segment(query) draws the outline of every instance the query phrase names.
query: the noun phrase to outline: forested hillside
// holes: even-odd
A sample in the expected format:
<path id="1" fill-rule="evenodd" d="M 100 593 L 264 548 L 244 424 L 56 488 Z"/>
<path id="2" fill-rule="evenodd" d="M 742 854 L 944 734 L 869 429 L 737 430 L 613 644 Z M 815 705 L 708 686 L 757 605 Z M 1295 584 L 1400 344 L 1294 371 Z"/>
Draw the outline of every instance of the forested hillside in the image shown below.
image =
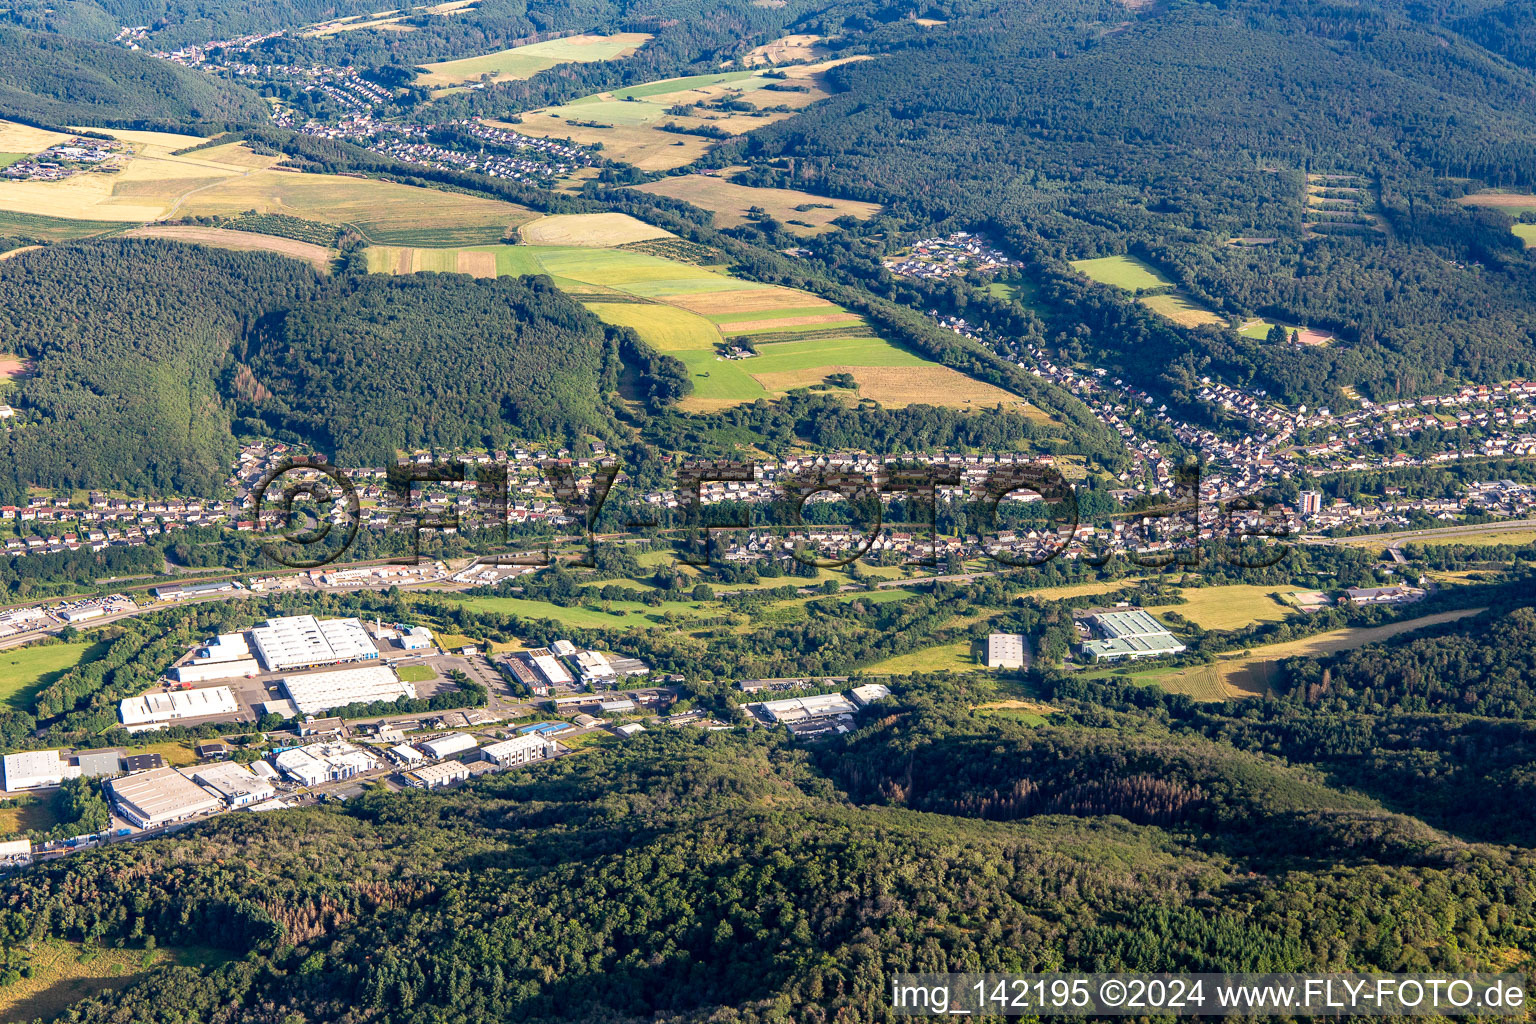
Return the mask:
<path id="1" fill-rule="evenodd" d="M 0 26 L 0 117 L 45 124 L 192 130 L 207 133 L 233 125 L 265 122 L 266 110 L 260 99 L 248 89 L 115 46 L 68 39 Z"/>
<path id="2" fill-rule="evenodd" d="M 1528 854 L 1460 844 L 1254 757 L 1195 753 L 1185 798 L 1247 822 L 1241 842 L 1207 836 L 1199 817 L 1165 815 L 1162 826 L 1108 816 L 1090 799 L 1053 805 L 1060 814 L 996 823 L 985 804 L 947 801 L 942 814 L 848 802 L 808 755 L 770 734 L 658 733 L 443 795 L 377 792 L 339 809 L 230 816 L 178 838 L 103 850 L 37 869 L 0 886 L 0 904 L 14 933 L 128 943 L 213 944 L 231 959 L 210 969 L 170 968 L 69 1011 L 68 1021 L 274 1020 L 485 1021 L 513 1020 L 730 1021 L 884 1019 L 889 972 L 966 966 L 984 970 L 1413 970 L 1486 966 L 1531 926 L 1532 863 Z M 898 711 L 822 761 L 888 759 L 884 773 L 917 775 L 911 743 L 1075 748 L 1115 742 L 1115 730 L 1034 728 L 998 719 L 965 724 L 925 703 Z M 1147 776 L 1181 757 L 1155 748 L 1093 765 L 1098 792 L 1124 791 L 1126 809 L 1159 801 Z M 1328 840 L 1306 856 L 1295 853 L 1289 832 L 1302 824 Z M 957 764 L 937 757 L 940 775 Z"/>
<path id="3" fill-rule="evenodd" d="M 604 432 L 602 372 L 616 381 L 616 344 L 596 319 L 546 281 L 423 274 L 404 278 L 366 276 L 337 294 L 289 311 L 262 330 L 245 351 L 254 380 L 250 390 L 270 392 L 271 397 L 251 404 L 274 429 L 293 431 L 332 453 L 341 465 L 383 465 L 399 450 L 425 446 L 501 448 L 515 439 L 552 437 L 570 440 L 587 430 Z"/>
<path id="4" fill-rule="evenodd" d="M 30 360 L 30 375 L 21 380 L 16 403 L 27 411 L 29 424 L 0 434 L 0 490 L 14 498 L 29 484 L 72 487 L 122 486 L 142 493 L 160 491 L 211 495 L 227 475 L 235 448 L 228 413 L 218 387 L 231 345 L 263 314 L 315 296 L 319 279 L 306 265 L 279 257 L 134 241 L 77 244 L 32 252 L 0 263 L 0 309 L 4 318 L 3 345 Z"/>
<path id="5" fill-rule="evenodd" d="M 321 279 L 307 264 L 275 256 L 149 241 L 97 241 L 45 248 L 0 262 L 0 303 L 5 329 L 0 344 L 29 360 L 13 401 L 27 422 L 0 435 L 0 494 L 14 500 L 30 485 L 102 488 L 212 496 L 227 477 L 234 453 L 234 427 L 306 441 L 352 465 L 383 465 L 397 448 L 421 445 L 503 446 L 513 440 L 570 440 L 589 431 L 603 437 L 611 430 L 606 395 L 617 386 L 619 338 L 546 282 L 445 275 L 387 278 L 365 275 Z"/>
<path id="6" fill-rule="evenodd" d="M 1500 212 L 1470 210 L 1452 201 L 1480 185 L 1526 189 L 1536 180 L 1536 127 L 1528 102 L 1536 77 L 1485 49 L 1499 30 L 1458 35 L 1419 9 L 1322 4 L 1155 5 L 1128 15 L 1119 5 L 1089 0 L 1025 4 L 956 0 L 936 5 L 948 24 L 926 30 L 904 21 L 869 28 L 877 59 L 843 65 L 829 75 L 838 95 L 799 116 L 762 129 L 716 153 L 717 162 L 759 161 L 754 179 L 882 202 L 927 224 L 990 229 L 1035 262 L 1051 330 L 1101 365 L 1115 366 L 1180 402 L 1203 372 L 1258 383 L 1290 402 L 1341 403 L 1337 387 L 1350 384 L 1375 397 L 1424 392 L 1453 378 L 1500 379 L 1527 373 L 1536 362 L 1526 301 L 1536 270 Z M 1064 261 L 1129 251 L 1149 260 L 1217 314 L 1320 325 L 1347 342 L 1322 350 L 1275 349 L 1221 327 L 1182 329 L 1073 274 Z M 1366 182 L 1385 229 L 1327 223 L 1303 230 L 1317 214 L 1307 200 L 1308 173 L 1350 173 Z M 1234 236 L 1262 238 L 1264 244 L 1230 246 Z M 1487 18 L 1518 19 L 1518 11 L 1503 9 Z"/>

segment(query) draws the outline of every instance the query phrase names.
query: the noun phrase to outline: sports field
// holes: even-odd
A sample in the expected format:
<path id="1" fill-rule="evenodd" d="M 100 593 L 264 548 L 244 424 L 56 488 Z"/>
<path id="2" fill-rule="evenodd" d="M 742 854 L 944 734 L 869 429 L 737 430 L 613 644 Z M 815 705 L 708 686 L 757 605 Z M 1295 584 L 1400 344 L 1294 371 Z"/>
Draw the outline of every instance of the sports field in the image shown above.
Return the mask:
<path id="1" fill-rule="evenodd" d="M 503 50 L 480 56 L 423 65 L 424 72 L 416 81 L 417 85 L 437 88 L 448 87 L 482 80 L 495 81 L 525 79 L 560 64 L 605 61 L 629 56 L 652 37 L 644 33 L 622 33 L 609 36 L 577 35 Z"/>
<path id="2" fill-rule="evenodd" d="M 572 140 L 583 145 L 602 144 L 604 157 L 627 163 L 644 170 L 669 170 L 695 161 L 711 148 L 717 140 L 686 132 L 702 128 L 738 135 L 792 116 L 795 110 L 830 96 L 821 83 L 821 75 L 834 66 L 862 56 L 778 69 L 773 73 L 787 76 L 781 79 L 762 72 L 740 70 L 670 79 L 582 97 L 567 104 L 522 113 L 518 124 L 504 126 L 526 135 Z M 755 109 L 747 111 L 723 110 L 709 106 L 723 101 L 742 101 Z M 688 114 L 673 114 L 668 111 L 678 106 L 690 108 Z M 768 111 L 767 107 L 787 107 L 792 109 Z M 684 131 L 667 131 L 667 125 Z"/>
<path id="3" fill-rule="evenodd" d="M 1131 291 L 1139 289 L 1164 288 L 1174 284 L 1153 267 L 1129 254 L 1092 259 L 1072 261 L 1071 265 L 1080 272 L 1096 282 Z"/>
<path id="4" fill-rule="evenodd" d="M 92 642 L 33 645 L 0 651 L 0 704 L 6 704 L 18 710 L 31 711 L 31 696 L 79 663 L 96 644 Z"/>
<path id="5" fill-rule="evenodd" d="M 664 178 L 654 182 L 632 187 L 647 193 L 675 198 L 712 212 L 714 225 L 723 229 L 751 222 L 747 212 L 756 207 L 799 234 L 817 234 L 831 229 L 833 220 L 846 216 L 865 221 L 880 212 L 879 204 L 822 197 L 796 190 L 764 188 L 739 185 L 716 175 L 691 174 Z"/>
<path id="6" fill-rule="evenodd" d="M 397 668 L 396 673 L 401 680 L 408 683 L 427 682 L 437 678 L 437 673 L 430 667 L 426 665 L 406 665 Z"/>
<path id="7" fill-rule="evenodd" d="M 1248 652 L 1225 657 L 1217 663 L 1135 676 L 1142 681 L 1156 683 L 1169 692 L 1186 694 L 1198 700 L 1221 700 L 1264 695 L 1270 692 L 1271 681 L 1280 661 L 1291 657 L 1324 655 L 1353 649 L 1426 627 L 1476 614 L 1483 608 L 1448 611 L 1374 627 L 1338 629 L 1303 638 L 1255 648 Z"/>

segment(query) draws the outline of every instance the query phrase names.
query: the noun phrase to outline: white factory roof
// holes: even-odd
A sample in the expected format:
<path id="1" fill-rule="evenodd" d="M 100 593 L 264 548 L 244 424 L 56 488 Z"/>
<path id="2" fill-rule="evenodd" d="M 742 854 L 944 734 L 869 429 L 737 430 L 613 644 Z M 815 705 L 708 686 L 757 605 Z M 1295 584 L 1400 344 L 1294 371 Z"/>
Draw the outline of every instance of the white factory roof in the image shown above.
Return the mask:
<path id="1" fill-rule="evenodd" d="M 615 675 L 615 671 L 605 656 L 597 651 L 579 651 L 575 656 L 578 667 L 584 675 L 598 677 L 610 677 Z"/>
<path id="2" fill-rule="evenodd" d="M 138 725 L 165 722 L 178 719 L 195 718 L 237 713 L 238 707 L 230 688 L 222 686 L 164 693 L 152 693 L 123 700 L 120 704 L 120 718 L 125 725 Z"/>
<path id="3" fill-rule="evenodd" d="M 212 662 L 244 660 L 250 658 L 251 654 L 249 647 L 243 635 L 238 633 L 220 635 L 208 644 L 203 653 L 195 660 Z"/>
<path id="4" fill-rule="evenodd" d="M 254 802 L 272 797 L 275 793 L 275 789 L 246 766 L 231 762 L 221 762 L 182 770 L 183 774 L 220 795 L 232 805 Z"/>
<path id="5" fill-rule="evenodd" d="M 441 758 L 476 748 L 479 744 L 474 738 L 466 734 L 454 732 L 418 742 L 417 746 L 432 757 Z"/>
<path id="6" fill-rule="evenodd" d="M 178 681 L 192 683 L 204 682 L 254 676 L 260 674 L 261 670 L 258 662 L 253 659 L 248 658 L 239 660 L 197 660 L 172 669 L 170 674 Z"/>
<path id="7" fill-rule="evenodd" d="M 537 733 L 530 733 L 487 745 L 480 750 L 483 755 L 493 760 L 500 762 L 510 758 L 522 757 L 533 751 L 538 751 L 541 755 L 547 751 L 551 741 Z"/>
<path id="8" fill-rule="evenodd" d="M 468 767 L 458 762 L 444 762 L 413 769 L 406 774 L 407 780 L 415 780 L 430 788 L 469 778 L 470 772 Z"/>
<path id="9" fill-rule="evenodd" d="M 270 763 L 264 760 L 259 760 L 254 762 L 249 766 L 252 773 L 260 778 L 270 782 L 275 781 L 279 778 L 278 772 Z"/>
<path id="10" fill-rule="evenodd" d="M 303 615 L 268 620 L 265 626 L 250 630 L 250 636 L 264 663 L 273 671 L 378 658 L 377 649 L 359 620 L 354 618 L 319 620 L 313 616 Z"/>
<path id="11" fill-rule="evenodd" d="M 765 702 L 761 705 L 775 722 L 801 721 L 809 718 L 826 717 L 855 713 L 858 709 L 851 701 L 839 694 L 834 693 L 807 697 L 791 698 Z"/>
<path id="12" fill-rule="evenodd" d="M 398 759 L 409 763 L 424 760 L 425 755 L 408 744 L 402 743 L 390 748 L 389 753 Z"/>
<path id="13" fill-rule="evenodd" d="M 889 697 L 891 692 L 885 685 L 877 683 L 869 683 L 852 688 L 849 693 L 856 703 L 863 707 Z"/>
<path id="14" fill-rule="evenodd" d="M 534 662 L 550 684 L 569 684 L 575 680 L 557 658 L 551 655 L 540 655 L 533 658 Z"/>
<path id="15" fill-rule="evenodd" d="M 182 775 L 174 768 L 167 767 L 117 778 L 106 783 L 124 814 L 141 827 L 152 827 L 220 809 L 223 803 L 211 793 Z"/>
<path id="16" fill-rule="evenodd" d="M 282 680 L 283 687 L 296 708 L 304 714 L 318 714 L 331 709 L 359 702 L 392 701 L 401 697 L 416 698 L 417 694 L 413 685 L 400 680 L 391 667 L 380 665 L 288 676 Z"/>
<path id="17" fill-rule="evenodd" d="M 38 787 L 56 785 L 71 774 L 69 767 L 57 750 L 23 752 L 5 755 L 3 759 L 4 782 L 5 788 L 12 791 Z"/>

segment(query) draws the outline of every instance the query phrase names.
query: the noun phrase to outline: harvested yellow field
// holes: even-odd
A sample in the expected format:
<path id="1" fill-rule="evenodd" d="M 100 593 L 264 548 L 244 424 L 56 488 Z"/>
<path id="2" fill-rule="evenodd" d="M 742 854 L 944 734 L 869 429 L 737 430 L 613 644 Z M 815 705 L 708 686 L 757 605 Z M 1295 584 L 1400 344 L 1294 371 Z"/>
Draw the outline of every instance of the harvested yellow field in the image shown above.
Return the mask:
<path id="1" fill-rule="evenodd" d="M 699 129 L 740 134 L 789 118 L 800 108 L 830 96 L 820 77 L 833 66 L 866 57 L 852 57 L 784 68 L 785 78 L 768 78 L 766 73 L 741 70 L 671 79 L 586 96 L 566 104 L 519 114 L 520 124 L 506 126 L 526 135 L 572 140 L 583 145 L 602 145 L 604 156 L 646 170 L 665 171 L 696 161 L 715 145 L 717 140 L 689 132 Z M 700 106 L 725 100 L 756 108 L 750 111 L 720 110 Z"/>
<path id="2" fill-rule="evenodd" d="M 483 244 L 496 241 L 516 227 L 536 217 L 533 212 L 514 204 L 463 194 L 415 187 L 376 179 L 265 170 L 188 195 L 180 208 L 183 215 L 234 215 L 253 209 L 261 213 L 280 213 L 324 223 L 356 226 L 369 240 L 399 244 Z"/>
<path id="3" fill-rule="evenodd" d="M 693 163 L 705 155 L 714 146 L 714 140 L 702 136 L 674 134 L 639 125 L 633 126 L 586 122 L 578 112 L 568 121 L 559 113 L 543 110 L 522 113 L 516 125 L 486 120 L 487 125 L 514 130 L 522 134 L 545 138 L 568 139 L 582 146 L 601 144 L 606 158 L 622 161 L 645 171 L 663 171 Z"/>
<path id="4" fill-rule="evenodd" d="M 831 229 L 833 220 L 846 216 L 866 221 L 880 212 L 880 204 L 828 198 L 794 190 L 751 187 L 736 184 L 722 177 L 701 173 L 664 178 L 658 181 L 633 187 L 637 190 L 680 200 L 714 213 L 714 226 L 725 228 L 738 226 L 749 222 L 748 211 L 756 207 L 797 233 L 815 234 Z"/>
<path id="5" fill-rule="evenodd" d="M 1197 666 L 1157 675 L 1153 680 L 1169 692 L 1186 694 L 1197 699 L 1221 700 L 1268 695 L 1280 661 L 1288 658 L 1331 654 L 1383 641 L 1398 635 L 1477 614 L 1485 609 L 1475 608 L 1442 612 L 1375 627 L 1337 629 L 1304 638 L 1255 648 L 1248 652 L 1226 657 L 1214 664 Z"/>
<path id="6" fill-rule="evenodd" d="M 777 319 L 754 320 L 734 322 L 722 325 L 722 329 L 729 334 L 745 334 L 761 331 L 773 331 L 792 327 L 816 325 L 839 326 L 861 324 L 863 319 L 854 313 L 842 312 L 819 315 L 785 317 Z"/>
<path id="7" fill-rule="evenodd" d="M 1048 601 L 1063 600 L 1075 597 L 1117 592 L 1131 586 L 1134 580 L 1113 580 L 1109 581 L 1096 581 L 1029 591 L 1020 596 L 1019 601 L 1032 600 Z"/>
<path id="8" fill-rule="evenodd" d="M 1213 587 L 1185 588 L 1180 592 L 1187 604 L 1156 609 L 1157 613 L 1174 612 L 1205 629 L 1218 630 L 1234 630 L 1262 621 L 1279 621 L 1290 615 L 1290 609 L 1276 598 L 1279 593 L 1292 589 L 1252 585 L 1230 585 Z"/>
<path id="9" fill-rule="evenodd" d="M 778 393 L 822 383 L 832 373 L 849 373 L 858 385 L 857 397 L 872 399 L 889 408 L 918 404 L 936 405 L 960 409 L 991 409 L 999 407 L 1048 419 L 1043 413 L 1018 396 L 987 383 L 976 380 L 948 367 L 929 364 L 921 366 L 869 366 L 827 365 L 804 369 L 751 374 L 767 391 Z"/>
<path id="10" fill-rule="evenodd" d="M 337 254 L 332 249 L 292 239 L 243 231 L 207 227 L 172 225 L 151 225 L 127 232 L 126 237 L 157 238 L 181 242 L 207 245 L 240 251 L 265 251 L 309 262 L 319 273 L 329 273 L 331 259 Z"/>
<path id="11" fill-rule="evenodd" d="M 530 44 L 479 56 L 422 65 L 426 72 L 416 79 L 416 85 L 440 88 L 484 80 L 490 82 L 527 79 L 540 72 L 567 63 L 581 63 L 605 61 L 629 56 L 653 37 L 645 33 L 619 33 L 611 36 L 583 34 Z"/>
<path id="12" fill-rule="evenodd" d="M 1225 319 L 1209 309 L 1203 308 L 1187 297 L 1178 293 L 1163 294 L 1144 297 L 1139 300 L 1146 308 L 1182 326 L 1193 327 L 1226 323 Z"/>
<path id="13" fill-rule="evenodd" d="M 68 135 L 13 122 L 0 120 L 0 152 L 35 154 L 69 138 Z"/>
<path id="14" fill-rule="evenodd" d="M 491 252 L 460 251 L 457 257 L 457 268 L 459 273 L 470 274 L 477 277 L 495 277 L 498 273 L 495 254 Z"/>
<path id="15" fill-rule="evenodd" d="M 743 59 L 742 63 L 749 67 L 810 61 L 826 55 L 823 37 L 815 34 L 792 34 L 754 48 Z"/>
<path id="16" fill-rule="evenodd" d="M 519 229 L 519 235 L 523 242 L 529 244 L 610 248 L 633 242 L 674 237 L 671 233 L 622 213 L 547 215 L 522 225 Z"/>
<path id="17" fill-rule="evenodd" d="M 113 130 L 104 132 L 128 144 L 132 151 L 123 168 L 113 172 L 86 171 L 57 182 L 31 181 L 0 182 L 0 210 L 70 219 L 128 222 L 142 222 L 173 215 L 182 199 L 194 192 L 218 185 L 226 180 L 254 173 L 277 162 L 281 158 L 257 154 L 238 142 L 177 156 L 174 152 L 205 141 L 195 136 L 161 132 Z"/>
<path id="18" fill-rule="evenodd" d="M 819 308 L 823 303 L 829 315 L 842 310 L 834 304 L 791 289 L 774 286 L 747 289 L 707 292 L 690 295 L 681 295 L 668 298 L 671 304 L 705 315 L 715 315 L 769 311 L 783 309 Z"/>

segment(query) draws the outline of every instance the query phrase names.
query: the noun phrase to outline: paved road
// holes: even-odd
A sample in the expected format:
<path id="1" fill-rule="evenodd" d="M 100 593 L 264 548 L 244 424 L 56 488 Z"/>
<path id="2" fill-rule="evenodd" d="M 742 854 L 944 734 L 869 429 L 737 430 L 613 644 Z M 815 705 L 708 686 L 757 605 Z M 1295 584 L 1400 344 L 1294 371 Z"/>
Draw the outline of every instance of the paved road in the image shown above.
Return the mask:
<path id="1" fill-rule="evenodd" d="M 1523 519 L 1481 524 L 1472 524 L 1342 538 L 1313 537 L 1304 539 L 1304 543 L 1324 545 L 1356 545 L 1379 542 L 1388 547 L 1394 547 L 1416 539 L 1524 531 L 1536 528 L 1536 519 Z"/>

